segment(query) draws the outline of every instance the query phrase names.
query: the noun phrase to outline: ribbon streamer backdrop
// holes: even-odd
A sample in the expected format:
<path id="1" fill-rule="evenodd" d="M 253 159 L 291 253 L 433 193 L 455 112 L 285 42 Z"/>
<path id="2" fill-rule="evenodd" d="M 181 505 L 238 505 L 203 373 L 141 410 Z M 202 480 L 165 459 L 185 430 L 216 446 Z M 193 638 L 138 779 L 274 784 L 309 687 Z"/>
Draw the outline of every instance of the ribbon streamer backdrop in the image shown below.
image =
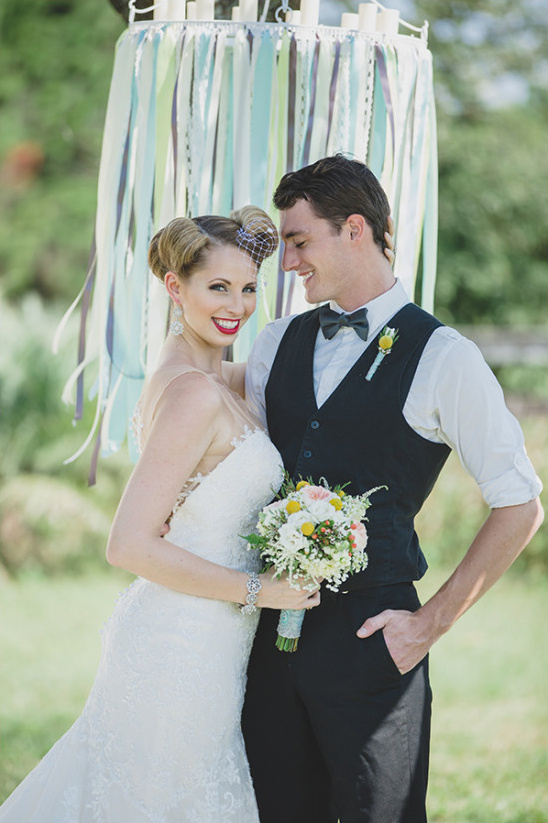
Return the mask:
<path id="1" fill-rule="evenodd" d="M 250 202 L 263 208 L 277 221 L 270 199 L 281 175 L 339 150 L 366 162 L 380 180 L 389 197 L 396 226 L 397 257 L 394 269 L 411 298 L 431 311 L 436 267 L 437 206 L 437 155 L 431 55 L 422 38 L 331 28 L 257 23 L 157 21 L 131 24 L 118 41 L 106 117 L 98 187 L 98 202 L 93 252 L 84 288 L 62 322 L 58 338 L 69 314 L 81 298 L 82 316 L 78 367 L 68 382 L 63 396 L 70 402 L 76 386 L 76 419 L 82 416 L 84 372 L 92 371 L 93 384 L 88 393 L 96 408 L 92 430 L 72 460 L 82 453 L 97 434 L 94 455 L 113 453 L 126 438 L 129 423 L 145 377 L 153 368 L 167 329 L 168 303 L 162 287 L 147 269 L 147 249 L 152 234 L 174 217 L 213 213 L 225 214 Z M 257 333 L 271 318 L 308 309 L 299 284 L 278 268 L 262 288 L 257 310 L 235 344 L 234 359 L 244 360 Z M 420 250 L 422 254 L 421 292 L 415 295 Z"/>

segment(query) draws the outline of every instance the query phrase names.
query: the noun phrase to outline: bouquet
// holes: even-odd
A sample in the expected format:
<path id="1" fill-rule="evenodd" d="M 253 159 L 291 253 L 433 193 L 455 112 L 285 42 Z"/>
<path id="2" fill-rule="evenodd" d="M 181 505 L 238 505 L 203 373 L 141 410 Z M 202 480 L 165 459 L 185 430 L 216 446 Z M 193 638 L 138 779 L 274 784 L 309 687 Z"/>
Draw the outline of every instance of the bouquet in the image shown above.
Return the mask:
<path id="1" fill-rule="evenodd" d="M 274 568 L 276 577 L 287 574 L 290 584 L 298 589 L 315 590 L 322 580 L 334 592 L 350 575 L 366 568 L 368 560 L 366 552 L 367 534 L 363 521 L 370 504 L 369 496 L 382 487 L 377 487 L 359 496 L 352 496 L 344 492 L 344 486 L 336 486 L 331 490 L 323 478 L 318 486 L 309 481 L 302 480 L 295 485 L 292 480 L 286 479 L 276 500 L 260 511 L 257 529 L 258 533 L 245 536 L 251 547 L 258 548 L 265 563 L 264 571 Z M 276 647 L 282 651 L 294 652 L 297 648 L 305 610 L 281 610 Z"/>

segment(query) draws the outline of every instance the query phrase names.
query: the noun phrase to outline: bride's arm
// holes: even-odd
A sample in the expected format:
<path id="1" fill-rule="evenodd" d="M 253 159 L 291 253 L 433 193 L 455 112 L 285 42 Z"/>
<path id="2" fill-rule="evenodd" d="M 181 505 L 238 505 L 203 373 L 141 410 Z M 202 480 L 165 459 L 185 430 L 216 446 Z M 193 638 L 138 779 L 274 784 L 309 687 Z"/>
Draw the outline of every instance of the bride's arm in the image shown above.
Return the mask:
<path id="1" fill-rule="evenodd" d="M 213 563 L 169 542 L 168 538 L 159 538 L 161 529 L 170 514 L 181 489 L 215 439 L 222 402 L 216 389 L 202 374 L 190 373 L 179 378 L 170 385 L 160 401 L 142 454 L 130 478 L 113 521 L 107 548 L 107 559 L 113 565 L 122 567 L 135 574 L 178 591 L 203 597 L 243 603 L 247 593 L 248 575 Z M 261 575 L 262 588 L 256 605 L 275 608 L 299 608 L 317 604 L 319 596 L 309 599 L 307 593 L 291 589 L 285 581 L 273 581 L 271 575 Z"/>

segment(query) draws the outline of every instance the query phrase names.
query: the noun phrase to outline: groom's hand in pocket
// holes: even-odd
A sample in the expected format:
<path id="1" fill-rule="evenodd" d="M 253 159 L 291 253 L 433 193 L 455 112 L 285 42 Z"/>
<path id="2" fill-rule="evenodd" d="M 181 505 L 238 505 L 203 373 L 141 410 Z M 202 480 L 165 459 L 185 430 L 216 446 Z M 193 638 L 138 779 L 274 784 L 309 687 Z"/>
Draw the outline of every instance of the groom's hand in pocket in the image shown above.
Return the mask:
<path id="1" fill-rule="evenodd" d="M 378 631 L 382 631 L 388 651 L 401 674 L 405 674 L 416 666 L 427 654 L 432 644 L 429 634 L 425 630 L 423 617 L 420 609 L 415 612 L 389 609 L 367 619 L 357 631 L 357 637 L 366 638 Z"/>

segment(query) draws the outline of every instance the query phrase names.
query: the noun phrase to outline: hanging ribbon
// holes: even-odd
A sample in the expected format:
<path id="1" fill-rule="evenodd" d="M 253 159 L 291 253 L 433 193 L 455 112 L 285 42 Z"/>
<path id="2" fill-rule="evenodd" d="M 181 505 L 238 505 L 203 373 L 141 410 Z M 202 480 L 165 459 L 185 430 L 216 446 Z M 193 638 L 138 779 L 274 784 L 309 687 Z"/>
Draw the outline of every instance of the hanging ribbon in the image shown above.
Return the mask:
<path id="1" fill-rule="evenodd" d="M 385 186 L 396 221 L 396 272 L 412 297 L 422 243 L 422 304 L 431 309 L 435 279 L 437 214 L 437 158 L 431 58 L 423 38 L 397 37 L 323 27 L 317 29 L 280 24 L 188 21 L 133 23 L 119 39 L 107 112 L 99 177 L 95 248 L 83 290 L 61 323 L 56 345 L 70 313 L 81 298 L 82 318 L 77 367 L 66 386 L 65 399 L 76 388 L 76 416 L 80 417 L 84 400 L 84 376 L 91 372 L 91 394 L 96 405 L 92 429 L 76 456 L 83 452 L 97 433 L 95 456 L 116 450 L 127 435 L 128 421 L 146 375 L 154 366 L 166 333 L 168 304 L 163 288 L 147 270 L 147 248 L 153 234 L 175 216 L 228 212 L 249 202 L 262 206 L 277 220 L 271 201 L 273 191 L 283 173 L 340 150 L 366 162 Z M 257 311 L 234 346 L 235 359 L 244 360 L 256 335 L 270 319 L 307 308 L 300 282 L 277 267 L 260 289 Z"/>

